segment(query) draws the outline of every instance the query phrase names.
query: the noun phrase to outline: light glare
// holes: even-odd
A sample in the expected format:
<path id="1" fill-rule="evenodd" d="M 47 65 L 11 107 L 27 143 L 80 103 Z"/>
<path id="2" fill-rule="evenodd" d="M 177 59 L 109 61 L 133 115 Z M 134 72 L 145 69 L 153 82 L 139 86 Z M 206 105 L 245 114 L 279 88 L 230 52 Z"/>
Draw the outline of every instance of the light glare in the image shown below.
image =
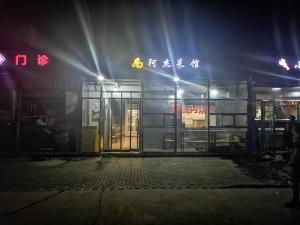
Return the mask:
<path id="1" fill-rule="evenodd" d="M 173 79 L 174 82 L 177 82 L 181 79 L 177 76 L 175 76 Z"/>
<path id="2" fill-rule="evenodd" d="M 212 89 L 211 92 L 211 96 L 213 97 L 217 96 L 218 92 L 218 90 L 214 89 Z"/>
<path id="3" fill-rule="evenodd" d="M 104 80 L 104 76 L 100 75 L 98 75 L 97 78 L 99 81 L 103 81 Z"/>
<path id="4" fill-rule="evenodd" d="M 282 89 L 278 87 L 274 87 L 273 89 L 272 87 L 272 91 L 280 91 Z"/>

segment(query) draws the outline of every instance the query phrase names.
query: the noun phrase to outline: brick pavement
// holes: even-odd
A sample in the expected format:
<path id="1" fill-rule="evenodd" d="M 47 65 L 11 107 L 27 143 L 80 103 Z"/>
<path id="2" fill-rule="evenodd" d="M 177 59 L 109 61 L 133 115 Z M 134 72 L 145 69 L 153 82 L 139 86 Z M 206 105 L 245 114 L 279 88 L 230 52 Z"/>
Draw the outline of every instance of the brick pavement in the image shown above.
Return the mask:
<path id="1" fill-rule="evenodd" d="M 237 165 L 230 160 L 218 158 L 188 158 L 164 157 L 162 158 L 105 158 L 101 160 L 97 158 L 89 158 L 78 160 L 67 160 L 55 159 L 44 161 L 34 161 L 15 159 L 4 159 L 0 160 L 0 167 L 1 171 L 0 178 L 0 190 L 29 190 L 50 190 L 81 189 L 85 190 L 112 189 L 146 189 L 165 188 L 169 189 L 192 188 L 222 188 L 243 185 L 255 185 L 276 184 L 276 181 L 264 180 L 258 180 L 246 174 L 239 169 Z"/>

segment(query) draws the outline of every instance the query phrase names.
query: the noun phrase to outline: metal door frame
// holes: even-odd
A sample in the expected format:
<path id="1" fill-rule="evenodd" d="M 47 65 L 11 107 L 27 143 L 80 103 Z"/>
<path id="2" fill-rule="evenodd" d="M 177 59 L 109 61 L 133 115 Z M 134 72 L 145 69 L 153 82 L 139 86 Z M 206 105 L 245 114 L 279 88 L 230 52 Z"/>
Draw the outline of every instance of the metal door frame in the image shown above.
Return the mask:
<path id="1" fill-rule="evenodd" d="M 102 143 L 103 148 L 100 149 L 105 152 L 129 152 L 133 151 L 137 152 L 141 152 L 141 139 L 142 135 L 140 131 L 142 123 L 141 111 L 142 93 L 141 91 L 102 91 L 101 106 L 101 114 L 100 118 L 102 118 L 101 124 L 100 124 L 102 132 Z M 112 149 L 112 116 L 106 119 L 106 110 L 107 110 L 106 106 L 105 101 L 108 100 L 110 115 L 112 111 L 111 107 L 112 103 L 112 99 L 120 100 L 120 113 L 121 111 L 120 120 L 120 148 L 116 149 Z M 124 100 L 128 100 L 130 105 L 130 120 L 129 124 L 130 124 L 129 147 L 128 149 L 124 149 L 123 144 L 123 119 L 125 123 L 125 113 L 123 112 L 124 106 Z M 137 131 L 138 129 L 137 142 L 137 148 L 132 148 L 132 128 L 131 130 L 132 122 L 132 105 L 135 100 L 137 100 L 137 105 L 139 113 L 138 121 L 139 125 Z M 133 93 L 139 93 L 140 98 L 133 98 Z M 121 97 L 113 97 L 112 93 L 120 93 Z M 122 96 L 125 93 L 130 93 L 130 98 Z M 109 119 L 109 126 L 107 129 L 105 125 L 108 119 Z M 106 93 L 110 93 L 110 97 L 103 97 Z M 106 135 L 108 139 L 106 146 L 104 143 Z"/>

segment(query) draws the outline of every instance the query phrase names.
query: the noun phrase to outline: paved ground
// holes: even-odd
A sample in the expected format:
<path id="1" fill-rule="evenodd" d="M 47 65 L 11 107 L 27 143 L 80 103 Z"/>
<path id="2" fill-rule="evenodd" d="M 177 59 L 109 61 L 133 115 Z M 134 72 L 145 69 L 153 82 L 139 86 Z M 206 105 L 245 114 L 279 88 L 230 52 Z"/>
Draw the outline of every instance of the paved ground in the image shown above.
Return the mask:
<path id="1" fill-rule="evenodd" d="M 21 224 L 40 225 L 71 225 L 82 224 L 86 225 L 101 224 L 140 225 L 145 224 L 154 225 L 199 224 L 203 225 L 220 224 L 249 225 L 255 224 L 290 225 L 299 224 L 300 218 L 300 211 L 296 209 L 286 209 L 283 204 L 290 199 L 290 189 L 281 187 L 286 186 L 285 180 L 277 176 L 286 163 L 282 162 L 273 162 L 267 163 L 248 160 L 235 160 L 216 158 L 176 158 L 105 158 L 101 160 L 97 158 L 93 158 L 78 160 L 68 160 L 56 159 L 44 161 L 31 161 L 27 159 L 5 159 L 0 160 L 0 220 L 0 225 L 17 225 Z"/>
<path id="2" fill-rule="evenodd" d="M 176 189 L 168 190 L 164 189 L 126 190 L 80 191 L 48 192 L 0 192 L 0 198 L 1 202 L 0 207 L 0 225 L 17 225 L 21 224 L 40 225 L 75 225 L 79 224 L 90 225 L 96 224 L 115 225 L 175 225 L 183 224 L 192 225 L 210 225 L 214 224 L 223 225 L 261 225 L 269 224 L 276 225 L 298 225 L 300 220 L 300 213 L 299 209 L 287 209 L 282 205 L 289 197 L 289 190 L 285 189 L 269 189 Z"/>
<path id="3" fill-rule="evenodd" d="M 0 190 L 18 191 L 49 190 L 99 190 L 104 188 L 113 189 L 143 189 L 166 188 L 170 189 L 185 188 L 218 188 L 242 186 L 265 185 L 277 185 L 281 183 L 273 179 L 265 178 L 258 178 L 241 169 L 239 165 L 228 159 L 214 158 L 178 158 L 105 158 L 101 160 L 97 158 L 93 158 L 78 160 L 60 160 L 56 159 L 44 161 L 16 160 L 9 159 L 5 160 L 1 160 L 0 169 L 2 172 L 0 175 Z"/>

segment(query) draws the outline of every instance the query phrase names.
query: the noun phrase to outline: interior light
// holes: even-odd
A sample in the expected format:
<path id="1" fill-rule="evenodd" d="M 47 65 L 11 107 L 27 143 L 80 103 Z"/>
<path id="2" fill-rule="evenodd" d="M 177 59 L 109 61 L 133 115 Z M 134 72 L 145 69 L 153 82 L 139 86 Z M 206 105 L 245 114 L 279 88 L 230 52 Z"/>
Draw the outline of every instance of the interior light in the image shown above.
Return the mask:
<path id="1" fill-rule="evenodd" d="M 214 89 L 212 89 L 211 92 L 211 96 L 213 97 L 217 96 L 218 92 L 218 90 Z"/>
<path id="2" fill-rule="evenodd" d="M 278 87 L 274 87 L 273 89 L 272 87 L 272 91 L 280 91 L 282 89 Z"/>

